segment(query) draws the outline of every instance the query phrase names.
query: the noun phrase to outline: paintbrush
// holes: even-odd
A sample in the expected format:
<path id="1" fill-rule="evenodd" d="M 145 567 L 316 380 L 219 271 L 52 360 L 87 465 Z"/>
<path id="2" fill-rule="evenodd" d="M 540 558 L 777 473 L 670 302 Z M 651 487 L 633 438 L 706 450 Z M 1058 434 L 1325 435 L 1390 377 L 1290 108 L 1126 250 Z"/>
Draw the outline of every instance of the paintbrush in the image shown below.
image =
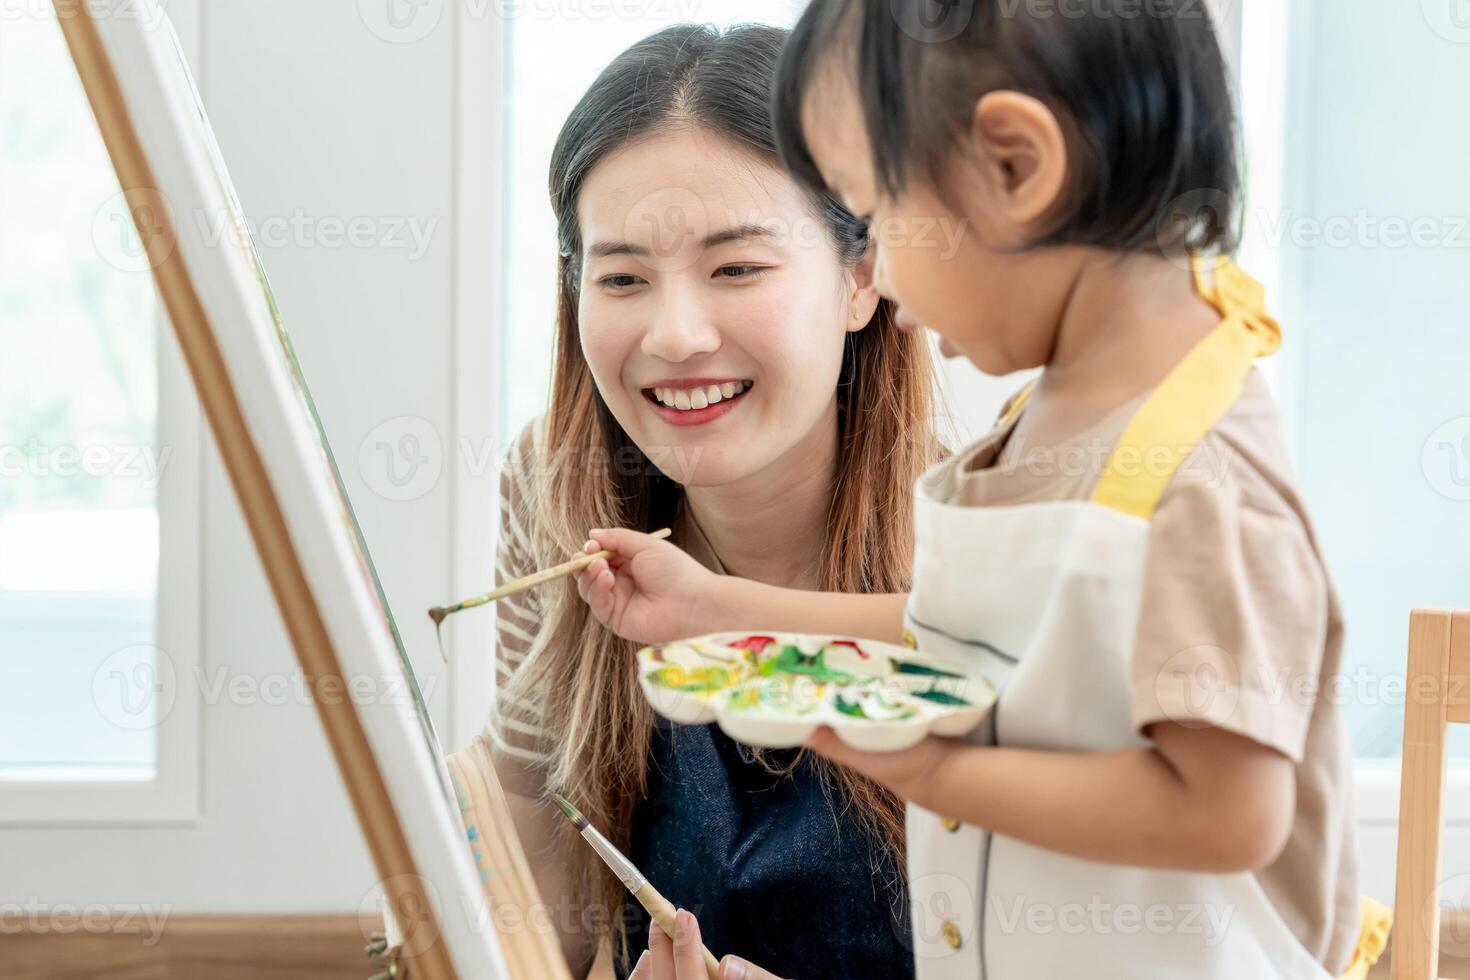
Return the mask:
<path id="1" fill-rule="evenodd" d="M 429 610 L 429 615 L 434 624 L 442 655 L 443 649 L 441 630 L 443 622 L 448 616 L 461 611 L 494 602 L 564 576 L 579 573 L 598 558 L 612 558 L 616 552 L 607 549 L 590 554 L 585 554 L 558 565 L 535 572 L 508 582 L 487 593 L 463 600 L 447 607 L 434 607 Z M 669 537 L 672 529 L 664 528 L 651 533 L 651 537 L 661 539 Z"/>
<path id="2" fill-rule="evenodd" d="M 618 877 L 626 888 L 640 903 L 660 929 L 672 938 L 675 934 L 676 908 L 656 890 L 630 860 L 613 845 L 564 797 L 553 793 L 552 798 L 581 835 Z M 719 962 L 706 946 L 702 948 L 709 980 L 719 980 Z"/>

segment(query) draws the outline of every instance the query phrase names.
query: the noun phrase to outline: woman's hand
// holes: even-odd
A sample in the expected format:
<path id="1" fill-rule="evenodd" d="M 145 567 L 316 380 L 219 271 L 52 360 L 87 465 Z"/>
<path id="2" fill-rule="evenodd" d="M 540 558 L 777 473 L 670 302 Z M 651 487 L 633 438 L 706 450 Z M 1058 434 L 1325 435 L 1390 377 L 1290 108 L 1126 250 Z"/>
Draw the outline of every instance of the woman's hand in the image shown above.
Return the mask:
<path id="1" fill-rule="evenodd" d="M 720 578 L 676 546 L 642 533 L 624 529 L 604 530 L 592 530 L 585 549 L 588 554 L 607 549 L 618 553 L 611 559 L 597 559 L 578 575 L 578 591 L 598 620 L 624 638 L 643 643 L 662 643 L 720 629 L 713 604 Z"/>
<path id="2" fill-rule="evenodd" d="M 680 910 L 676 915 L 675 935 L 671 940 L 657 924 L 650 923 L 648 950 L 641 955 L 628 980 L 709 980 L 705 964 L 701 937 L 697 921 L 688 910 Z M 727 955 L 720 962 L 719 980 L 780 980 L 775 975 L 733 955 Z"/>

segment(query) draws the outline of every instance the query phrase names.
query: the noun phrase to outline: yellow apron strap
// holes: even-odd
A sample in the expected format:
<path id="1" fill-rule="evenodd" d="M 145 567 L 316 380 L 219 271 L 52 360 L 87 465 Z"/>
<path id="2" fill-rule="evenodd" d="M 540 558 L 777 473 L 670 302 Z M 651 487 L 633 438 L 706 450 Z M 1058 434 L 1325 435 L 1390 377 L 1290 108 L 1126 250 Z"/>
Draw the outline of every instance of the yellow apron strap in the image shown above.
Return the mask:
<path id="1" fill-rule="evenodd" d="M 1096 503 L 1146 520 L 1150 518 L 1166 486 L 1193 449 L 1238 397 L 1255 359 L 1275 352 L 1280 344 L 1280 325 L 1264 311 L 1264 289 L 1228 259 L 1206 260 L 1195 256 L 1192 270 L 1197 292 L 1220 312 L 1223 321 L 1195 347 L 1148 397 L 1123 432 L 1106 465 L 1091 499 Z"/>
<path id="2" fill-rule="evenodd" d="M 1003 415 L 997 422 L 995 427 L 999 429 L 1004 428 L 1014 421 L 1019 414 L 1033 392 L 1039 379 L 1033 379 L 1015 396 Z"/>

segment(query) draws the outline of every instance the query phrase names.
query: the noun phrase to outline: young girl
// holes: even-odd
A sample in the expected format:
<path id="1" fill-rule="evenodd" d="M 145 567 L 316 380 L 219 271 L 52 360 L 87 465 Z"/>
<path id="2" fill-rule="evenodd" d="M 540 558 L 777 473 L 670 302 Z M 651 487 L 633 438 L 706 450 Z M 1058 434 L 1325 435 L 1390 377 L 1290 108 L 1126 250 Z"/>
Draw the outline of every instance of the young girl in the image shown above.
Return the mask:
<path id="1" fill-rule="evenodd" d="M 933 328 L 945 346 L 993 375 L 1044 367 L 1040 380 L 1013 397 L 993 433 L 920 480 L 913 593 L 881 598 L 796 593 L 697 573 L 673 548 L 630 533 L 593 531 L 591 546 L 616 548 L 620 559 L 588 568 L 579 585 L 594 613 L 626 636 L 656 641 L 689 624 L 704 630 L 753 627 L 865 633 L 967 661 L 1002 691 L 989 724 L 968 741 L 930 739 L 907 751 L 879 756 L 851 750 L 826 731 L 812 745 L 908 799 L 908 862 L 918 975 L 1013 980 L 1060 977 L 1324 978 L 1367 967 L 1383 936 L 1360 932 L 1347 738 L 1335 703 L 1319 695 L 1339 668 L 1342 628 L 1335 597 L 1299 496 L 1268 389 L 1252 364 L 1280 343 L 1258 286 L 1230 263 L 1198 257 L 1227 250 L 1238 190 L 1235 130 L 1223 59 L 1210 24 L 1195 2 L 1097 2 L 1064 17 L 1058 6 L 983 0 L 947 6 L 938 22 L 920 17 L 921 3 L 819 0 L 809 7 L 784 55 L 775 100 L 784 157 L 798 178 L 830 190 L 874 229 L 879 290 L 901 303 L 900 322 Z M 966 223 L 963 245 L 948 259 L 915 232 L 937 220 Z"/>

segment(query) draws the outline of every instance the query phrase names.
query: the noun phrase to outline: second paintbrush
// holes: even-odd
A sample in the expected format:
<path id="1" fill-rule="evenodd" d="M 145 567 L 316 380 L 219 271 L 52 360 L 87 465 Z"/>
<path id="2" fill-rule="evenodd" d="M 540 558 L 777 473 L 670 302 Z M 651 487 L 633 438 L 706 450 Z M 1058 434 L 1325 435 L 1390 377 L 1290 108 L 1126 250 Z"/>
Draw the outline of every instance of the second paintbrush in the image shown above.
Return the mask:
<path id="1" fill-rule="evenodd" d="M 640 903 L 660 929 L 671 938 L 675 935 L 676 908 L 655 889 L 633 863 L 603 836 L 569 801 L 557 794 L 551 794 L 557 805 L 628 890 Z M 706 946 L 702 948 L 709 980 L 719 980 L 719 962 Z"/>

